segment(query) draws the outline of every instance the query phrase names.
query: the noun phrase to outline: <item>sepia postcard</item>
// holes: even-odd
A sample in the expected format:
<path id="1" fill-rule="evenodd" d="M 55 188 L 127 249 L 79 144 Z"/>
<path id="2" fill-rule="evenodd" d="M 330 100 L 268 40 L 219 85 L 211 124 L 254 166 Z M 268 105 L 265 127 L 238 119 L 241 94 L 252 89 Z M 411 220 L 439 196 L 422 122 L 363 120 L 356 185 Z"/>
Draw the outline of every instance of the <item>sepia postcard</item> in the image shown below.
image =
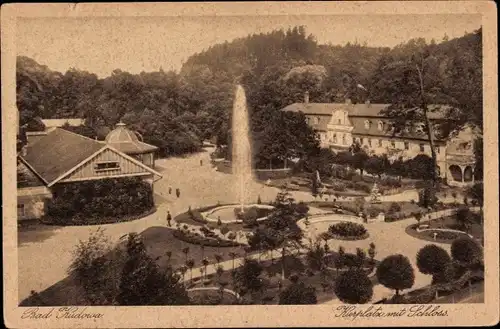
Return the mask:
<path id="1" fill-rule="evenodd" d="M 8 328 L 100 328 L 422 326 L 450 326 L 493 325 L 499 322 L 498 88 L 496 3 L 489 1 L 390 1 L 284 2 L 245 2 L 8 4 L 1 7 L 3 244 L 4 322 Z"/>

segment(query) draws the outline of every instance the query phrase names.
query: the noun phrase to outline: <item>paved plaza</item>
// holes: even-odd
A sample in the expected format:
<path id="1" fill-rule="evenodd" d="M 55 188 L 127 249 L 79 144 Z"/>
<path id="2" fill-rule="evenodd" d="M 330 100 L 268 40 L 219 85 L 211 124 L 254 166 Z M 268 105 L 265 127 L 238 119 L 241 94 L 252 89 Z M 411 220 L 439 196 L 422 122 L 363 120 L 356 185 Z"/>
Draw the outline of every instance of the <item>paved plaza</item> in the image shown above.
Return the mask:
<path id="1" fill-rule="evenodd" d="M 210 148 L 206 151 L 181 158 L 174 158 L 158 160 L 156 169 L 162 173 L 163 178 L 154 185 L 158 208 L 157 212 L 138 220 L 115 224 L 103 225 L 106 235 L 116 242 L 123 236 L 132 232 L 139 233 L 153 226 L 167 226 L 166 217 L 167 209 L 174 216 L 187 210 L 189 206 L 193 208 L 221 203 L 236 202 L 235 195 L 232 191 L 233 181 L 231 175 L 218 172 L 210 165 Z M 96 230 L 97 226 L 56 227 L 37 224 L 31 227 L 20 228 L 18 235 L 19 253 L 19 295 L 20 301 L 28 296 L 31 290 L 42 291 L 66 277 L 68 267 L 73 257 L 72 252 L 79 240 L 85 240 Z M 358 247 L 367 250 L 371 242 L 375 243 L 377 251 L 377 260 L 393 254 L 400 253 L 406 255 L 414 265 L 416 278 L 414 288 L 425 286 L 431 282 L 431 277 L 420 273 L 416 268 L 416 252 L 428 243 L 405 234 L 405 227 L 416 222 L 412 218 L 390 223 L 375 223 L 365 224 L 370 234 L 368 239 L 360 241 L 345 241 L 329 240 L 330 250 L 337 250 L 340 245 L 344 246 L 347 252 L 354 252 Z M 273 200 L 278 192 L 276 188 L 253 182 L 247 189 L 256 199 L 259 194 L 263 203 Z M 375 287 L 373 300 L 377 300 L 393 293 L 379 284 Z M 314 200 L 310 193 L 297 191 L 291 193 L 297 201 L 310 201 Z M 393 196 L 393 199 L 403 198 L 407 201 L 415 196 L 411 192 L 407 195 Z M 321 213 L 321 209 L 311 207 L 311 213 Z M 231 260 L 221 263 L 226 268 L 230 268 Z M 179 199 L 175 194 L 175 188 L 179 188 L 181 193 Z M 207 275 L 214 272 L 213 266 L 209 266 Z M 267 252 L 261 259 L 266 259 L 271 256 Z M 449 250 L 449 245 L 441 245 L 444 249 Z M 238 259 L 234 262 L 239 265 L 242 259 Z M 172 194 L 167 193 L 172 187 Z M 276 258 L 279 253 L 272 253 Z M 192 273 L 200 273 L 196 269 Z M 203 159 L 203 165 L 199 164 Z M 337 303 L 336 299 L 331 303 Z"/>

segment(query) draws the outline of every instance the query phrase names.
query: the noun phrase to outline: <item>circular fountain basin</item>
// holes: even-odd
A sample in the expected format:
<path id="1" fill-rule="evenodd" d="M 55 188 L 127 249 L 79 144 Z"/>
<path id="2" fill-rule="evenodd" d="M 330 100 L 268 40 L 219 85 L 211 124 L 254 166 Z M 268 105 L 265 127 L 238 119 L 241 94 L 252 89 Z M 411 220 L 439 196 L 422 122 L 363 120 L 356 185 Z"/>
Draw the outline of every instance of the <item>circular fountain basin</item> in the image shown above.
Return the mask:
<path id="1" fill-rule="evenodd" d="M 217 223 L 219 218 L 221 222 L 225 224 L 234 223 L 242 223 L 243 221 L 236 218 L 235 213 L 235 209 L 241 208 L 241 205 L 228 205 L 224 206 L 221 206 L 210 210 L 201 214 L 206 221 L 210 222 Z M 249 208 L 254 207 L 262 209 L 266 209 L 271 210 L 275 208 L 271 205 L 257 204 L 245 204 L 243 208 Z M 263 217 L 257 218 L 257 222 L 267 220 L 267 215 Z"/>

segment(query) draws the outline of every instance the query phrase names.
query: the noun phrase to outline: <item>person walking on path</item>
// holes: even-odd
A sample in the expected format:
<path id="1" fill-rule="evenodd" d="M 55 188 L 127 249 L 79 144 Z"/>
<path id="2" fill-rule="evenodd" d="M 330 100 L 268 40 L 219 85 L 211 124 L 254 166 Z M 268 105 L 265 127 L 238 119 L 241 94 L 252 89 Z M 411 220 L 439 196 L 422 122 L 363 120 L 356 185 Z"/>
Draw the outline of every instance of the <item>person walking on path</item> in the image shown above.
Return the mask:
<path id="1" fill-rule="evenodd" d="M 180 189 L 178 188 L 176 188 L 176 195 L 178 199 L 180 196 Z"/>
<path id="2" fill-rule="evenodd" d="M 200 159 L 200 166 L 203 166 L 203 161 L 204 160 Z"/>
<path id="3" fill-rule="evenodd" d="M 172 217 L 169 210 L 168 212 L 167 210 L 167 222 L 169 227 L 171 227 L 171 223 Z"/>
<path id="4" fill-rule="evenodd" d="M 169 187 L 168 192 L 170 195 L 172 192 L 172 187 Z"/>

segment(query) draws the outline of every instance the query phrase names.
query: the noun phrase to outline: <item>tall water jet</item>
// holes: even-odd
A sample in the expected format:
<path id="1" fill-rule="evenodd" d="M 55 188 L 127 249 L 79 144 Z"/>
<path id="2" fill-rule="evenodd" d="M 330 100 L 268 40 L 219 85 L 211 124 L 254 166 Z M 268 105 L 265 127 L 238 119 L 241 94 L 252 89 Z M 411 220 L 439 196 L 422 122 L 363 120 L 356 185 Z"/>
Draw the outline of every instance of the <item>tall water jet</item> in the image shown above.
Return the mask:
<path id="1" fill-rule="evenodd" d="M 247 193 L 254 178 L 252 168 L 252 153 L 249 129 L 249 118 L 246 98 L 244 89 L 241 85 L 237 85 L 233 107 L 232 120 L 232 171 L 236 178 L 236 191 L 239 203 L 243 209 L 245 202 L 247 202 Z"/>

